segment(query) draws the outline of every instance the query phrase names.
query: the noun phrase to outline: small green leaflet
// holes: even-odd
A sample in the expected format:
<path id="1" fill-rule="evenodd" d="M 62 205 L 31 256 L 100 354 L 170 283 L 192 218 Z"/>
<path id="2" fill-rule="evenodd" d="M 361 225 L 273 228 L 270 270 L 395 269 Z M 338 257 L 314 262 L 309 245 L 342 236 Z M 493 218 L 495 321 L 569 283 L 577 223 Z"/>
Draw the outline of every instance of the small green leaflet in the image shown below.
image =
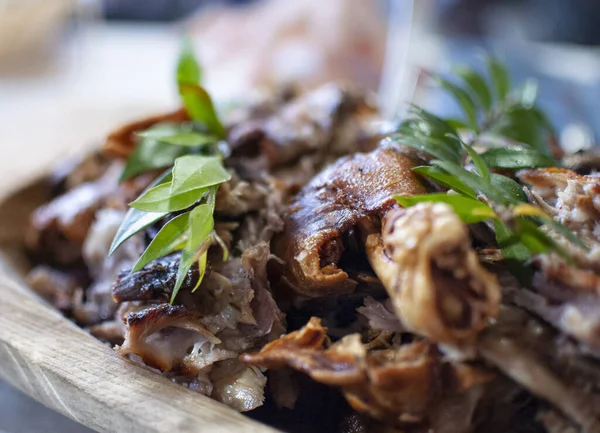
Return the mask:
<path id="1" fill-rule="evenodd" d="M 183 41 L 181 50 L 178 61 L 176 78 L 178 84 L 185 83 L 189 83 L 194 84 L 202 82 L 202 74 L 200 66 L 195 56 L 193 46 L 189 37 L 185 37 Z"/>
<path id="2" fill-rule="evenodd" d="M 227 181 L 231 178 L 230 174 L 226 171 L 218 157 L 208 157 L 196 155 L 187 155 L 177 159 L 173 171 L 172 182 L 159 185 L 147 191 L 129 205 L 133 208 L 149 212 L 173 212 L 186 209 L 201 200 L 208 193 L 208 188 Z"/>
<path id="3" fill-rule="evenodd" d="M 142 139 L 137 145 L 132 153 L 127 160 L 125 167 L 120 178 L 121 182 L 148 171 L 172 166 L 176 158 L 186 153 L 186 149 L 179 146 L 167 145 L 152 139 Z"/>
<path id="4" fill-rule="evenodd" d="M 515 204 L 519 202 L 527 202 L 527 197 L 520 185 L 516 181 L 506 176 L 495 173 L 491 173 L 490 181 L 496 188 L 502 192 L 508 202 Z"/>
<path id="5" fill-rule="evenodd" d="M 466 185 L 455 177 L 449 174 L 437 167 L 429 166 L 422 166 L 411 169 L 421 175 L 431 178 L 438 183 L 463 195 L 468 197 L 475 198 L 478 196 L 473 189 Z"/>
<path id="6" fill-rule="evenodd" d="M 457 131 L 443 119 L 417 106 L 412 105 L 408 112 L 421 120 L 418 125 L 422 131 L 428 135 L 440 138 L 449 135 L 457 135 Z M 460 152 L 460 145 L 452 144 L 456 153 Z"/>
<path id="7" fill-rule="evenodd" d="M 511 87 L 511 82 L 509 74 L 506 68 L 496 59 L 490 56 L 486 56 L 485 58 L 489 74 L 494 84 L 495 89 L 498 100 L 503 101 L 507 97 Z"/>
<path id="8" fill-rule="evenodd" d="M 423 152 L 437 159 L 444 160 L 448 160 L 456 162 L 460 162 L 460 155 L 457 154 L 451 149 L 441 140 L 434 137 L 430 137 L 416 133 L 412 136 L 404 135 L 395 140 L 400 144 Z"/>
<path id="9" fill-rule="evenodd" d="M 489 169 L 486 163 L 476 151 L 470 146 L 464 143 L 461 143 L 467 152 L 473 162 L 478 173 L 486 182 L 490 182 L 490 174 Z"/>
<path id="10" fill-rule="evenodd" d="M 482 153 L 481 157 L 489 167 L 517 170 L 527 168 L 532 168 L 553 167 L 557 165 L 553 159 L 546 155 L 541 153 L 535 149 L 531 148 L 492 148 Z"/>
<path id="11" fill-rule="evenodd" d="M 119 246 L 128 239 L 145 228 L 149 226 L 167 215 L 167 212 L 146 212 L 131 208 L 130 208 L 127 213 L 112 242 L 108 255 L 112 255 Z M 168 170 L 156 179 L 146 190 L 146 191 L 158 185 L 170 182 L 172 178 L 171 170 Z"/>
<path id="12" fill-rule="evenodd" d="M 395 199 L 400 205 L 407 208 L 423 202 L 440 202 L 449 205 L 453 210 L 465 224 L 472 224 L 496 218 L 498 218 L 493 209 L 476 199 L 455 195 L 439 193 L 429 194 L 407 196 L 396 196 Z"/>
<path id="13" fill-rule="evenodd" d="M 472 94 L 476 97 L 479 103 L 484 110 L 489 111 L 492 106 L 492 97 L 485 79 L 471 68 L 464 66 L 458 66 L 452 70 L 460 77 L 470 90 Z"/>
<path id="14" fill-rule="evenodd" d="M 589 247 L 570 230 L 555 220 L 543 210 L 539 207 L 527 203 L 523 203 L 515 207 L 513 211 L 515 215 L 534 217 L 541 225 L 545 225 L 548 229 L 553 230 L 561 235 L 580 248 L 589 253 Z"/>
<path id="15" fill-rule="evenodd" d="M 490 128 L 490 133 L 496 135 L 510 139 L 517 143 L 537 149 L 538 152 L 550 155 L 549 148 L 547 145 L 550 131 L 540 115 L 538 109 L 534 107 L 528 108 L 521 105 L 511 105 L 502 112 L 494 123 Z"/>
<path id="16" fill-rule="evenodd" d="M 131 271 L 134 272 L 141 270 L 144 266 L 152 261 L 169 254 L 178 249 L 180 249 L 185 236 L 188 224 L 188 216 L 186 212 L 172 219 L 163 226 L 145 250 L 136 263 Z"/>
<path id="17" fill-rule="evenodd" d="M 189 216 L 189 222 L 191 233 L 188 239 L 186 248 L 191 251 L 194 251 L 198 249 L 204 240 L 208 238 L 213 229 L 214 225 L 213 213 L 214 211 L 214 205 L 210 204 L 202 204 L 193 209 Z"/>
<path id="18" fill-rule="evenodd" d="M 171 184 L 164 184 L 155 187 L 149 190 L 130 204 L 128 206 L 142 211 L 151 212 L 174 212 L 186 209 L 198 202 L 206 196 L 207 188 L 200 188 L 183 193 L 171 193 Z"/>
<path id="19" fill-rule="evenodd" d="M 173 304 L 174 301 L 186 277 L 189 270 L 194 262 L 194 254 L 190 252 L 185 248 L 182 252 L 177 274 L 176 283 L 175 283 L 171 297 L 170 303 Z"/>
<path id="20" fill-rule="evenodd" d="M 531 255 L 526 246 L 519 242 L 515 234 L 500 220 L 494 220 L 494 230 L 497 242 L 502 251 L 502 255 L 510 270 L 522 284 L 529 285 L 531 281 L 532 275 L 531 269 L 525 265 L 531 259 Z"/>
<path id="21" fill-rule="evenodd" d="M 190 118 L 196 121 L 203 122 L 211 133 L 212 133 L 219 139 L 223 139 L 226 135 L 226 131 L 218 117 L 213 103 L 211 98 L 207 91 L 200 85 L 201 79 L 201 73 L 198 61 L 196 60 L 191 43 L 188 38 L 184 43 L 177 70 L 177 82 L 181 98 Z"/>
<path id="22" fill-rule="evenodd" d="M 520 242 L 526 246 L 532 254 L 540 254 L 555 251 L 567 260 L 571 259 L 567 252 L 550 237 L 545 233 L 532 221 L 523 217 L 520 217 L 515 219 L 515 231 L 519 236 Z"/>
<path id="23" fill-rule="evenodd" d="M 456 177 L 460 181 L 472 189 L 480 192 L 491 200 L 500 203 L 505 203 L 507 200 L 505 195 L 489 182 L 474 173 L 469 171 L 460 165 L 449 161 L 440 161 L 436 160 L 431 163 L 437 167 Z"/>
<path id="24" fill-rule="evenodd" d="M 178 158 L 175 162 L 173 170 L 173 179 L 171 185 L 171 194 L 188 192 L 200 188 L 204 188 L 220 184 L 231 179 L 231 176 L 223 166 L 219 157 L 215 157 L 194 155 L 189 155 Z"/>
<path id="25" fill-rule="evenodd" d="M 455 98 L 464 112 L 468 120 L 468 125 L 475 130 L 477 127 L 477 110 L 474 102 L 469 93 L 460 87 L 436 75 L 433 75 L 434 79 L 439 83 L 439 85 L 451 93 Z"/>
<path id="26" fill-rule="evenodd" d="M 204 88 L 197 84 L 183 83 L 179 83 L 179 91 L 185 107 L 190 117 L 194 120 L 204 123 L 210 131 L 220 139 L 225 138 L 226 132 L 216 113 L 211 97 Z"/>
<path id="27" fill-rule="evenodd" d="M 138 133 L 137 135 L 142 138 L 152 139 L 164 144 L 171 145 L 193 147 L 202 147 L 207 145 L 216 143 L 217 141 L 216 137 L 205 133 L 193 131 L 193 124 L 182 124 L 177 126 L 177 128 L 167 129 L 151 129 Z"/>
<path id="28" fill-rule="evenodd" d="M 526 108 L 532 108 L 534 105 L 537 98 L 538 90 L 538 85 L 537 80 L 529 78 L 525 83 L 520 91 L 519 102 Z"/>
<path id="29" fill-rule="evenodd" d="M 189 214 L 188 224 L 190 232 L 186 245 L 182 253 L 182 257 L 179 265 L 176 282 L 173 291 L 171 302 L 172 303 L 181 287 L 194 261 L 198 260 L 199 264 L 199 277 L 194 290 L 199 286 L 203 278 L 206 266 L 207 251 L 210 240 L 210 235 L 214 226 L 213 211 L 214 213 L 214 206 L 210 204 L 202 204 L 193 209 Z M 197 255 L 200 248 L 200 254 L 198 258 Z"/>

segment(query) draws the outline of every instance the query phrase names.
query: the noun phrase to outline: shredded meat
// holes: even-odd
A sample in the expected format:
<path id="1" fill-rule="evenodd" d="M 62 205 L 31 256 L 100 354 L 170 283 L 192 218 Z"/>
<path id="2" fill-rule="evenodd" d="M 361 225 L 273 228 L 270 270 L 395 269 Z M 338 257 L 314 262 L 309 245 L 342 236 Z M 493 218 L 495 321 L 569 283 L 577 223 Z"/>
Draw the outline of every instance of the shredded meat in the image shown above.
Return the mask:
<path id="1" fill-rule="evenodd" d="M 116 180 L 120 170 L 120 166 L 112 166 L 104 175 L 95 181 L 84 183 L 37 209 L 31 217 L 25 240 L 28 248 L 48 262 L 63 265 L 69 265 L 81 259 L 81 250 L 89 229 L 94 221 L 96 211 L 100 208 L 104 199 L 116 189 L 117 185 Z"/>
<path id="2" fill-rule="evenodd" d="M 73 297 L 76 290 L 81 290 L 81 282 L 73 275 L 42 265 L 38 265 L 30 271 L 27 277 L 27 285 L 41 296 L 48 300 L 54 307 L 66 313 L 70 312 L 73 307 Z"/>
<path id="3" fill-rule="evenodd" d="M 527 170 L 519 173 L 520 179 L 530 185 L 532 198 L 556 220 L 570 229 L 591 248 L 587 253 L 561 238 L 556 238 L 569 252 L 573 259 L 573 263 L 568 263 L 561 257 L 556 254 L 545 254 L 538 257 L 535 263 L 539 269 L 534 278 L 530 291 L 520 292 L 516 299 L 518 304 L 537 314 L 563 332 L 575 338 L 580 343 L 581 349 L 600 357 L 600 317 L 597 313 L 597 307 L 600 303 L 600 203 L 598 199 L 600 190 L 600 178 L 593 176 L 582 176 L 568 169 L 549 169 Z"/>
<path id="4" fill-rule="evenodd" d="M 394 308 L 390 299 L 386 300 L 383 304 L 370 297 L 366 297 L 364 301 L 364 306 L 357 309 L 360 314 L 367 318 L 370 329 L 377 330 L 395 332 L 403 332 L 405 329 L 394 312 Z"/>
<path id="5" fill-rule="evenodd" d="M 230 359 L 216 364 L 209 376 L 213 386 L 211 396 L 217 400 L 241 412 L 245 412 L 254 409 L 263 404 L 264 400 L 264 389 L 267 379 L 258 368 L 247 366 L 234 359 Z"/>
<path id="6" fill-rule="evenodd" d="M 519 179 L 525 183 L 531 185 L 531 192 L 540 205 L 546 210 L 558 221 L 572 230 L 585 240 L 589 240 L 595 243 L 600 242 L 600 177 L 588 175 L 583 176 L 567 169 L 547 168 L 546 169 L 526 170 L 519 172 Z"/>
<path id="7" fill-rule="evenodd" d="M 228 137 L 234 154 L 250 154 L 257 151 L 266 156 L 269 166 L 274 167 L 294 161 L 302 155 L 315 152 L 337 155 L 345 154 L 357 149 L 356 144 L 352 142 L 363 128 L 357 121 L 360 117 L 367 119 L 375 112 L 366 102 L 363 94 L 351 88 L 330 84 L 292 100 L 271 116 L 261 119 L 242 122 L 232 128 Z M 349 150 L 348 145 L 353 146 Z"/>
<path id="8" fill-rule="evenodd" d="M 416 164 L 411 158 L 393 149 L 381 148 L 367 154 L 358 153 L 341 159 L 326 169 L 302 189 L 290 207 L 285 219 L 285 231 L 277 241 L 275 252 L 286 261 L 284 281 L 299 293 L 308 296 L 322 296 L 335 293 L 339 294 L 351 292 L 356 284 L 345 271 L 338 267 L 338 262 L 344 250 L 342 235 L 356 226 L 360 220 L 370 216 L 382 214 L 395 204 L 394 195 L 424 193 L 425 189 L 410 170 Z"/>
<path id="9" fill-rule="evenodd" d="M 259 365 L 269 368 L 288 366 L 308 374 L 315 380 L 330 385 L 341 387 L 345 397 L 355 410 L 398 425 L 408 427 L 417 425 L 426 426 L 437 432 L 463 432 L 472 427 L 478 403 L 482 400 L 484 388 L 494 380 L 494 374 L 484 368 L 445 361 L 436 347 L 426 342 L 417 342 L 379 351 L 367 351 L 357 334 L 349 335 L 328 347 L 326 332 L 318 319 L 312 318 L 306 326 L 267 345 L 259 353 L 242 355 L 242 361 L 251 365 Z M 456 408 L 461 408 L 462 419 L 458 418 L 452 419 L 452 413 L 457 416 Z"/>
<path id="10" fill-rule="evenodd" d="M 550 402 L 566 415 L 585 432 L 593 432 L 600 431 L 600 417 L 597 410 L 600 399 L 600 371 L 597 364 L 587 359 L 575 350 L 570 349 L 567 342 L 556 338 L 555 333 L 534 318 L 515 308 L 509 307 L 503 310 L 496 323 L 481 334 L 477 344 L 482 357 L 497 367 L 506 375 L 529 390 L 535 395 Z"/>
<path id="11" fill-rule="evenodd" d="M 219 360 L 234 357 L 235 353 L 214 347 L 219 345 L 221 341 L 206 329 L 201 323 L 197 314 L 181 306 L 171 306 L 167 304 L 161 304 L 137 312 L 129 313 L 126 318 L 127 329 L 124 343 L 117 349 L 121 355 L 135 354 L 141 357 L 146 364 L 163 371 L 172 371 L 176 369 L 192 370 L 196 373 L 206 367 Z M 197 356 L 204 346 L 209 346 L 210 356 Z"/>

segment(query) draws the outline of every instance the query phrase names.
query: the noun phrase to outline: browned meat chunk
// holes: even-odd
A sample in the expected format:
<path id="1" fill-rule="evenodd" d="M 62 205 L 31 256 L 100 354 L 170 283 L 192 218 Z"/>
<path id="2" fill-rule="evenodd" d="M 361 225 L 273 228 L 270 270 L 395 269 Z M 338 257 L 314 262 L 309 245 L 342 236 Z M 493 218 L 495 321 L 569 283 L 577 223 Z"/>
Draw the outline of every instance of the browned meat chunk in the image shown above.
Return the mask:
<path id="1" fill-rule="evenodd" d="M 41 296 L 50 301 L 54 307 L 64 312 L 70 312 L 73 307 L 73 298 L 76 290 L 81 290 L 81 284 L 74 276 L 46 266 L 41 265 L 32 269 L 27 276 L 27 284 Z"/>
<path id="2" fill-rule="evenodd" d="M 141 357 L 146 364 L 164 371 L 171 371 L 175 369 L 192 369 L 196 374 L 204 368 L 219 360 L 234 357 L 235 353 L 216 347 L 222 342 L 203 326 L 197 313 L 192 312 L 181 306 L 171 306 L 167 304 L 161 304 L 141 311 L 128 314 L 126 318 L 127 329 L 124 343 L 117 349 L 122 355 L 135 354 Z M 202 350 L 208 350 L 211 354 L 205 357 L 198 356 Z"/>
<path id="3" fill-rule="evenodd" d="M 112 295 L 115 302 L 136 301 L 152 301 L 165 302 L 170 299 L 177 275 L 177 271 L 181 257 L 181 253 L 175 253 L 161 258 L 152 262 L 141 270 L 134 273 L 127 271 L 120 273 L 113 285 L 112 291 Z M 198 270 L 197 266 L 192 266 L 187 275 L 182 286 L 184 290 L 193 288 L 198 278 Z"/>
<path id="4" fill-rule="evenodd" d="M 286 261 L 284 279 L 296 292 L 312 297 L 351 292 L 356 283 L 348 278 L 348 274 L 337 265 L 343 251 L 343 234 L 356 227 L 363 218 L 385 214 L 395 203 L 394 196 L 424 193 L 425 189 L 410 169 L 417 164 L 411 158 L 393 149 L 381 148 L 366 154 L 359 153 L 340 159 L 321 173 L 302 189 L 290 206 L 285 221 L 285 231 L 277 242 L 275 252 Z"/>
<path id="5" fill-rule="evenodd" d="M 231 129 L 229 138 L 234 154 L 250 154 L 257 152 L 266 156 L 271 167 L 279 166 L 296 160 L 302 155 L 318 152 L 332 156 L 345 154 L 358 150 L 357 145 L 360 134 L 364 131 L 365 125 L 375 111 L 367 102 L 363 94 L 352 88 L 330 84 L 294 99 L 268 118 L 242 122 Z"/>
<path id="6" fill-rule="evenodd" d="M 521 292 L 517 298 L 519 304 L 542 317 L 563 332 L 577 339 L 583 349 L 589 351 L 596 356 L 600 356 L 600 315 L 597 308 L 600 303 L 600 178 L 596 176 L 583 176 L 569 170 L 552 168 L 548 169 L 526 170 L 519 173 L 520 179 L 530 185 L 532 198 L 555 219 L 577 234 L 591 249 L 587 252 L 575 247 L 561 238 L 556 239 L 569 251 L 574 260 L 570 264 L 557 254 L 546 254 L 538 257 L 535 264 L 539 269 L 533 281 L 532 291 Z"/>
<path id="7" fill-rule="evenodd" d="M 484 269 L 479 262 L 478 256 L 472 248 L 468 230 L 451 208 L 443 204 L 421 204 L 408 209 L 393 209 L 385 216 L 382 236 L 377 233 L 368 236 L 366 243 L 367 254 L 371 265 L 387 290 L 398 318 L 408 330 L 427 337 L 433 341 L 456 345 L 462 345 L 472 343 L 477 333 L 487 325 L 489 320 L 497 314 L 501 297 L 499 284 L 495 276 Z"/>
<path id="8" fill-rule="evenodd" d="M 457 432 L 470 431 L 478 421 L 476 415 L 478 406 L 484 399 L 484 392 L 494 381 L 494 374 L 485 368 L 447 361 L 433 345 L 427 342 L 416 342 L 383 350 L 367 351 L 358 334 L 349 335 L 329 346 L 326 331 L 321 325 L 319 319 L 313 318 L 305 327 L 265 346 L 259 353 L 243 355 L 241 359 L 251 365 L 259 365 L 269 368 L 291 367 L 310 375 L 314 380 L 329 385 L 341 387 L 343 394 L 353 408 L 358 411 L 405 428 L 409 431 L 418 426 L 425 427 L 422 431 Z"/>
<path id="9" fill-rule="evenodd" d="M 64 264 L 68 265 L 81 259 L 81 250 L 89 229 L 93 222 L 96 212 L 109 194 L 117 189 L 117 178 L 120 167 L 114 166 L 96 181 L 84 183 L 40 207 L 33 213 L 26 234 L 26 244 L 29 249 L 51 263 Z"/>
<path id="10" fill-rule="evenodd" d="M 585 240 L 589 240 L 594 243 L 600 243 L 600 177 L 594 176 L 583 176 L 567 169 L 548 168 L 544 169 L 525 170 L 518 173 L 519 179 L 523 182 L 531 185 L 531 190 L 538 203 L 558 221 L 575 232 Z"/>

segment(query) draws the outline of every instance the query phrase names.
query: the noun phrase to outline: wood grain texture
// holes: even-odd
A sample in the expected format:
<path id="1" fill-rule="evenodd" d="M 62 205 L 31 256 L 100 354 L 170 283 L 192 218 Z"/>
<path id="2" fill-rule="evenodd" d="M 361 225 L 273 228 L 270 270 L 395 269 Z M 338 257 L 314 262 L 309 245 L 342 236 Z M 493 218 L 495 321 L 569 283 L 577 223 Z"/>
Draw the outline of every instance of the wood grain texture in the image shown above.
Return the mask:
<path id="1" fill-rule="evenodd" d="M 43 183 L 38 183 L 5 199 L 0 206 L 0 321 L 0 377 L 42 403 L 89 427 L 101 432 L 138 432 L 142 433 L 163 432 L 274 432 L 277 431 L 254 421 L 213 400 L 186 389 L 151 371 L 121 358 L 112 349 L 98 341 L 63 317 L 29 289 L 21 279 L 23 258 L 19 256 L 19 245 L 27 213 L 43 196 Z"/>

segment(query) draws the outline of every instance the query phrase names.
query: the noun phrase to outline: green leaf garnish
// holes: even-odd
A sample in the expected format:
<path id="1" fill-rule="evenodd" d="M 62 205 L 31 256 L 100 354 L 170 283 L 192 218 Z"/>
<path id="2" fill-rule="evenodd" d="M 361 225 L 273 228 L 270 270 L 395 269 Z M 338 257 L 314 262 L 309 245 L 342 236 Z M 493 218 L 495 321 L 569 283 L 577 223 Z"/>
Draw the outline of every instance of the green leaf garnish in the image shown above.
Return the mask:
<path id="1" fill-rule="evenodd" d="M 516 170 L 527 168 L 534 168 L 553 167 L 557 165 L 555 160 L 533 148 L 491 148 L 480 155 L 481 157 L 489 167 Z"/>
<path id="2" fill-rule="evenodd" d="M 216 136 L 202 132 L 194 131 L 193 124 L 172 125 L 168 125 L 170 127 L 158 128 L 153 128 L 137 133 L 138 137 L 150 139 L 166 144 L 171 145 L 193 147 L 202 147 L 210 144 L 214 144 L 217 140 Z M 167 127 L 167 123 L 162 125 Z"/>
<path id="3" fill-rule="evenodd" d="M 110 247 L 108 255 L 111 256 L 120 245 L 137 233 L 159 220 L 168 214 L 165 212 L 146 212 L 131 208 L 130 208 L 127 213 L 116 234 Z M 172 178 L 171 170 L 168 170 L 152 182 L 146 189 L 145 192 L 158 185 L 170 182 Z"/>
<path id="4" fill-rule="evenodd" d="M 201 78 L 201 68 L 196 60 L 190 43 L 186 40 L 180 55 L 177 70 L 177 82 L 183 103 L 193 122 L 159 124 L 137 134 L 140 140 L 136 148 L 128 160 L 122 178 L 126 179 L 156 168 L 170 167 L 169 172 L 158 179 L 130 204 L 130 209 L 114 240 L 110 250 L 111 254 L 127 239 L 174 212 L 185 212 L 173 217 L 161 228 L 134 265 L 132 272 L 138 271 L 151 262 L 181 249 L 181 257 L 171 299 L 171 304 L 175 299 L 191 267 L 197 262 L 200 275 L 193 290 L 199 287 L 207 267 L 208 249 L 216 237 L 214 233 L 214 203 L 218 186 L 232 178 L 223 165 L 223 155 L 228 154 L 227 149 L 222 148 L 220 140 L 225 137 L 225 130 L 215 111 L 212 100 L 204 88 L 199 85 Z M 224 261 L 228 250 L 224 247 Z M 201 152 L 208 155 L 197 155 Z"/>
<path id="5" fill-rule="evenodd" d="M 404 135 L 399 139 L 393 140 L 400 144 L 423 152 L 437 159 L 444 160 L 448 160 L 456 162 L 460 162 L 460 156 L 451 149 L 444 141 L 434 137 L 426 136 L 417 132 L 412 136 Z"/>
<path id="6" fill-rule="evenodd" d="M 150 262 L 167 255 L 182 247 L 188 224 L 188 214 L 182 214 L 167 222 L 160 230 L 142 254 L 130 272 L 135 272 L 141 269 Z"/>
<path id="7" fill-rule="evenodd" d="M 178 268 L 176 280 L 171 297 L 170 303 L 173 303 L 187 275 L 187 274 L 194 262 L 194 253 L 189 251 L 186 249 L 182 251 L 182 254 Z"/>
<path id="8" fill-rule="evenodd" d="M 173 302 L 189 270 L 196 260 L 198 261 L 199 269 L 199 277 L 192 291 L 195 291 L 200 285 L 203 279 L 205 273 L 208 247 L 211 241 L 210 235 L 213 230 L 214 224 L 213 214 L 214 210 L 214 206 L 210 204 L 201 204 L 189 213 L 188 221 L 189 233 L 188 239 L 185 247 L 182 252 L 182 257 L 179 266 L 176 281 L 171 300 Z"/>
<path id="9" fill-rule="evenodd" d="M 214 105 L 210 96 L 206 90 L 198 84 L 186 83 L 179 83 L 179 91 L 185 107 L 190 117 L 194 120 L 204 123 L 211 132 L 220 139 L 224 138 L 226 134 L 225 129 L 219 119 L 215 110 Z"/>
<path id="10" fill-rule="evenodd" d="M 489 111 L 492 106 L 492 97 L 487 84 L 482 76 L 469 67 L 460 66 L 455 68 L 454 67 L 454 72 L 460 77 L 470 90 L 472 94 L 476 97 L 481 107 L 485 110 Z"/>
<path id="11" fill-rule="evenodd" d="M 428 194 L 409 196 L 396 196 L 395 199 L 402 207 L 410 207 L 422 202 L 440 202 L 449 205 L 453 210 L 461 219 L 464 223 L 469 224 L 477 223 L 496 218 L 497 217 L 493 209 L 476 199 L 457 195 L 453 195 L 441 193 L 436 193 L 432 194 Z"/>
<path id="12" fill-rule="evenodd" d="M 468 125 L 473 128 L 477 128 L 477 113 L 475 103 L 467 91 L 456 85 L 434 74 L 434 78 L 439 84 L 439 85 L 449 91 L 455 98 L 464 112 L 468 120 Z"/>
<path id="13" fill-rule="evenodd" d="M 567 258 L 565 250 L 551 237 L 549 232 L 562 236 L 578 247 L 587 248 L 573 233 L 539 209 L 527 204 L 528 199 L 520 185 L 510 177 L 489 171 L 491 169 L 514 170 L 557 166 L 557 162 L 551 157 L 549 138 L 555 133 L 546 116 L 535 104 L 538 84 L 530 80 L 518 91 L 512 91 L 510 77 L 505 67 L 495 59 L 487 57 L 486 62 L 491 84 L 481 75 L 469 68 L 461 67 L 454 70 L 461 80 L 462 86 L 436 76 L 437 83 L 454 97 L 462 108 L 466 119 L 444 119 L 413 105 L 409 111 L 412 116 L 400 124 L 391 140 L 429 155 L 434 159 L 429 162 L 430 166 L 416 167 L 413 171 L 459 194 L 434 194 L 396 198 L 404 207 L 423 202 L 442 202 L 450 205 L 460 218 L 467 224 L 493 219 L 496 239 L 509 266 L 523 281 L 530 277 L 526 264 L 533 254 L 555 252 Z M 470 159 L 475 169 L 464 168 Z"/>
<path id="14" fill-rule="evenodd" d="M 443 170 L 437 167 L 431 166 L 422 166 L 413 168 L 413 171 L 430 178 L 441 185 L 460 193 L 461 195 L 473 198 L 477 197 L 475 190 L 474 190 L 462 182 L 457 178 L 447 173 Z"/>
<path id="15" fill-rule="evenodd" d="M 470 146 L 464 143 L 463 142 L 463 146 L 467 152 L 473 162 L 478 173 L 486 182 L 490 182 L 490 172 L 488 166 L 479 154 Z"/>
<path id="16" fill-rule="evenodd" d="M 173 170 L 173 178 L 171 184 L 171 194 L 179 194 L 220 184 L 231 179 L 231 175 L 225 170 L 219 157 L 192 155 L 188 155 L 178 158 L 175 162 Z"/>
<path id="17" fill-rule="evenodd" d="M 509 91 L 511 87 L 511 82 L 510 77 L 508 71 L 503 64 L 502 64 L 496 59 L 490 56 L 486 56 L 486 62 L 489 74 L 491 78 L 494 85 L 495 91 L 497 98 L 501 101 L 505 99 L 508 95 Z"/>
<path id="18" fill-rule="evenodd" d="M 166 145 L 155 140 L 151 139 L 142 139 L 138 144 L 127 160 L 125 167 L 120 177 L 120 181 L 124 181 L 145 172 L 172 166 L 176 158 L 185 154 L 186 150 L 180 146 Z"/>
<path id="19" fill-rule="evenodd" d="M 188 36 L 183 41 L 181 51 L 178 60 L 176 78 L 178 84 L 185 83 L 190 83 L 194 84 L 202 82 L 202 72 L 199 64 L 195 57 L 193 46 Z"/>
<path id="20" fill-rule="evenodd" d="M 498 190 L 500 190 L 506 198 L 507 202 L 512 203 L 525 202 L 527 201 L 527 197 L 522 188 L 518 183 L 512 179 L 506 176 L 494 173 L 491 173 L 490 181 L 492 185 L 496 186 Z"/>
<path id="21" fill-rule="evenodd" d="M 186 209 L 200 201 L 209 191 L 205 188 L 200 188 L 181 193 L 171 193 L 171 184 L 165 184 L 154 187 L 129 204 L 130 207 L 143 211 L 150 212 L 174 212 Z"/>

